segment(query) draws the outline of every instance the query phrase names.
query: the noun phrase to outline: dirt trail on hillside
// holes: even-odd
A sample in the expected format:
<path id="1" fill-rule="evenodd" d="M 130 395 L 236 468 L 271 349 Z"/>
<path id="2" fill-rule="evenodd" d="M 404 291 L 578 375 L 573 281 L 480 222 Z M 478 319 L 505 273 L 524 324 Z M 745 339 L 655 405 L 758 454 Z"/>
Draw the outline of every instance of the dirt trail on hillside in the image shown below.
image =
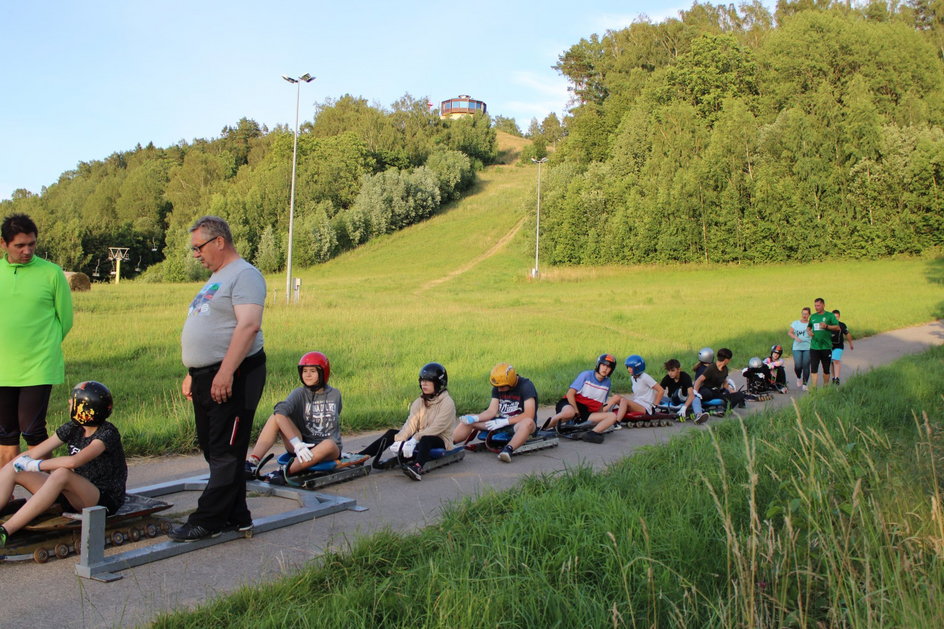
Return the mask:
<path id="1" fill-rule="evenodd" d="M 484 261 L 496 255 L 512 240 L 522 227 L 527 217 L 522 217 L 509 232 L 504 235 L 498 242 L 482 254 L 460 267 L 441 277 L 431 280 L 414 292 L 418 295 L 426 291 L 469 271 Z"/>
<path id="2" fill-rule="evenodd" d="M 437 522 L 444 504 L 456 499 L 513 487 L 525 474 L 552 474 L 583 464 L 599 469 L 629 456 L 641 447 L 663 443 L 688 430 L 708 430 L 721 419 L 713 419 L 700 427 L 689 422 L 661 428 L 626 429 L 613 433 L 600 445 L 563 440 L 560 446 L 515 457 L 510 465 L 498 462 L 493 453 L 470 453 L 459 463 L 433 471 L 420 482 L 413 482 L 397 471 L 373 472 L 369 476 L 326 488 L 321 493 L 352 498 L 369 510 L 361 513 L 347 511 L 131 569 L 123 571 L 123 580 L 108 584 L 78 579 L 74 573 L 75 557 L 40 565 L 25 563 L 0 565 L 4 586 L 4 617 L 24 626 L 88 627 L 136 625 L 152 621 L 159 613 L 196 605 L 245 585 L 262 584 L 300 569 L 305 562 L 318 558 L 327 550 L 345 549 L 354 538 L 386 529 L 406 533 Z M 855 340 L 855 351 L 845 351 L 844 379 L 944 343 L 944 322 L 935 322 Z M 195 455 L 131 460 L 128 486 L 132 488 L 206 473 L 206 461 Z M 765 403 L 751 403 L 744 414 L 790 404 L 799 393 L 793 391 Z M 344 437 L 344 450 L 355 451 L 370 442 L 378 433 Z M 250 497 L 250 506 L 258 518 L 271 506 L 264 498 Z M 178 506 L 194 500 L 193 491 L 179 500 L 170 497 Z M 542 406 L 538 417 L 545 418 L 552 411 Z"/>

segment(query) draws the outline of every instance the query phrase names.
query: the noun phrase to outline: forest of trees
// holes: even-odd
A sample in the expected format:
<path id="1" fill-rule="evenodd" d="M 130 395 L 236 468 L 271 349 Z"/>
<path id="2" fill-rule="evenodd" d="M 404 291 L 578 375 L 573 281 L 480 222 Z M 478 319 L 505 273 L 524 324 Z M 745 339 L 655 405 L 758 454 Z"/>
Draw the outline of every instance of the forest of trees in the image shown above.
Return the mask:
<path id="1" fill-rule="evenodd" d="M 229 220 L 239 252 L 266 273 L 284 269 L 294 133 L 285 127 L 270 131 L 244 118 L 233 127 L 224 128 L 219 139 L 187 141 L 164 149 L 152 145 L 113 155 L 102 161 L 84 162 L 36 195 L 20 189 L 0 205 L 2 215 L 21 212 L 31 215 L 41 227 L 40 253 L 67 269 L 107 278 L 112 265 L 105 259 L 108 246 L 130 246 L 131 258 L 122 269 L 140 270 L 144 279 L 155 281 L 184 281 L 199 278 L 206 272 L 188 255 L 188 228 L 197 217 L 213 213 Z M 444 122 L 428 107 L 427 100 L 405 96 L 386 109 L 369 105 L 365 99 L 346 96 L 317 105 L 315 118 L 300 127 L 295 208 L 294 264 L 306 266 L 328 259 L 342 251 L 430 216 L 443 204 L 457 198 L 474 183 L 476 170 L 496 159 L 495 133 L 486 115 Z"/>
<path id="2" fill-rule="evenodd" d="M 641 20 L 624 29 L 582 40 L 561 55 L 557 69 L 570 80 L 576 104 L 565 122 L 567 135 L 553 154 L 544 179 L 541 228 L 545 260 L 558 264 L 804 260 L 824 256 L 867 257 L 934 250 L 944 244 L 944 64 L 944 0 L 912 0 L 904 4 L 780 0 L 774 15 L 758 2 L 739 6 L 696 4 L 676 18 L 656 24 Z"/>

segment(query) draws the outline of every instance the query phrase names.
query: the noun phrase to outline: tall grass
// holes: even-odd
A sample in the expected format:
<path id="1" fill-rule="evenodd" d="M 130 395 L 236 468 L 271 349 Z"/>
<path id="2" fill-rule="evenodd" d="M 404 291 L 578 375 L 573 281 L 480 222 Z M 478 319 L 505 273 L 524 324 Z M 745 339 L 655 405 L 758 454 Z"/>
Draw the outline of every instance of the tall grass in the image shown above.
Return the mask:
<path id="1" fill-rule="evenodd" d="M 448 367 L 452 394 L 461 412 L 481 409 L 489 399 L 488 371 L 496 362 L 509 361 L 534 381 L 543 403 L 559 398 L 578 371 L 590 367 L 599 353 L 642 354 L 654 366 L 673 356 L 688 364 L 702 345 L 731 346 L 738 366 L 776 342 L 789 346 L 786 330 L 802 306 L 823 295 L 829 307 L 840 307 L 855 337 L 931 320 L 944 304 L 944 287 L 925 259 L 905 259 L 756 266 L 635 267 L 545 270 L 540 282 L 526 279 L 533 262 L 533 223 L 527 220 L 536 174 L 528 168 L 492 167 L 482 174 L 475 193 L 427 222 L 379 239 L 327 263 L 301 272 L 303 291 L 300 305 L 284 305 L 284 276 L 269 276 L 270 298 L 263 321 L 270 372 L 257 420 L 263 417 L 297 384 L 296 359 L 307 350 L 323 350 L 332 360 L 332 383 L 342 391 L 344 431 L 391 426 L 402 421 L 409 402 L 416 396 L 416 377 L 420 366 L 435 359 Z M 179 336 L 186 310 L 199 285 L 97 284 L 89 294 L 75 294 L 76 326 L 65 342 L 68 384 L 54 390 L 54 399 L 65 400 L 65 387 L 84 379 L 98 379 L 109 385 L 116 397 L 116 419 L 131 453 L 142 454 L 189 450 L 193 443 L 191 412 L 180 398 Z M 65 421 L 65 404 L 53 404 L 51 421 Z M 618 372 L 617 387 L 629 388 L 623 372 Z M 521 223 L 514 240 L 496 248 Z"/>
<path id="2" fill-rule="evenodd" d="M 668 444 L 652 447 L 598 474 L 584 468 L 525 480 L 514 490 L 467 499 L 448 508 L 441 523 L 411 535 L 388 532 L 357 540 L 348 552 L 329 554 L 302 572 L 264 587 L 243 590 L 189 613 L 168 614 L 157 621 L 157 627 L 250 626 L 254 627 L 347 625 L 352 627 L 641 626 L 731 627 L 944 627 L 944 613 L 939 603 L 944 592 L 944 514 L 941 507 L 941 458 L 944 451 L 944 380 L 927 377 L 944 369 L 944 349 L 938 349 L 854 379 L 839 389 L 817 390 L 792 409 L 713 425 L 711 431 L 689 431 Z"/>

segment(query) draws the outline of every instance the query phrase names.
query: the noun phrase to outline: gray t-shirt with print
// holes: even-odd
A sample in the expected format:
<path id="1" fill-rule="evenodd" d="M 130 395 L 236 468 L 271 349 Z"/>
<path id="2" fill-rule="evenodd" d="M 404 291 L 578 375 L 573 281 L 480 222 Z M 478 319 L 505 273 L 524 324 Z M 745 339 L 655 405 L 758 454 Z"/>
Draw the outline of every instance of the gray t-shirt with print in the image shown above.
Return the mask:
<path id="1" fill-rule="evenodd" d="M 333 440 L 340 450 L 342 446 L 339 415 L 342 409 L 341 393 L 331 386 L 326 386 L 314 393 L 306 387 L 299 387 L 293 390 L 286 399 L 275 405 L 274 412 L 290 418 L 299 430 L 304 442 L 316 444 L 327 439 Z"/>
<path id="2" fill-rule="evenodd" d="M 182 362 L 187 368 L 197 368 L 215 364 L 222 361 L 229 347 L 236 324 L 234 306 L 249 304 L 264 305 L 266 296 L 266 283 L 260 272 L 245 260 L 239 258 L 213 273 L 191 303 L 181 336 Z M 263 336 L 260 328 L 246 356 L 257 353 L 263 346 Z"/>

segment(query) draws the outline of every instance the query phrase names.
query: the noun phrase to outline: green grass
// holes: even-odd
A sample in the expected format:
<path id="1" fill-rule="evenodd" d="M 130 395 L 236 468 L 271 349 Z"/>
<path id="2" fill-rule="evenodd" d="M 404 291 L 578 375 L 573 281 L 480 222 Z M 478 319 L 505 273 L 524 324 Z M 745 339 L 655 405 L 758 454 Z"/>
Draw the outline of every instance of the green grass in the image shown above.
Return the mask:
<path id="1" fill-rule="evenodd" d="M 257 430 L 273 406 L 297 384 L 296 359 L 307 350 L 322 350 L 332 360 L 332 382 L 344 395 L 343 429 L 348 432 L 400 424 L 416 391 L 416 374 L 425 362 L 441 361 L 450 373 L 450 389 L 460 411 L 481 410 L 489 399 L 488 371 L 496 362 L 509 361 L 535 382 L 543 404 L 559 398 L 578 371 L 589 368 L 599 353 L 641 354 L 654 366 L 673 356 L 690 365 L 701 345 L 732 347 L 738 366 L 776 342 L 789 346 L 786 330 L 801 308 L 823 295 L 829 307 L 840 307 L 855 337 L 924 322 L 941 314 L 944 295 L 941 261 L 911 258 L 871 261 L 835 261 L 757 266 L 696 266 L 547 269 L 539 282 L 526 277 L 533 262 L 533 169 L 501 166 L 485 170 L 473 194 L 425 223 L 376 240 L 325 264 L 301 271 L 303 295 L 300 305 L 284 305 L 284 275 L 269 276 L 270 300 L 263 322 L 270 372 L 256 422 Z M 180 395 L 179 335 L 186 309 L 200 285 L 125 284 L 95 286 L 91 293 L 75 294 L 76 324 L 66 341 L 67 383 L 54 390 L 50 424 L 65 421 L 66 387 L 85 379 L 98 379 L 111 387 L 116 399 L 115 416 L 129 452 L 137 455 L 193 450 L 192 414 Z M 616 388 L 629 388 L 621 369 Z M 516 237 L 497 247 L 520 224 Z"/>
<path id="2" fill-rule="evenodd" d="M 602 627 L 606 626 L 767 627 L 845 626 L 864 627 L 930 627 L 944 624 L 940 600 L 944 592 L 944 511 L 941 504 L 944 403 L 944 379 L 927 377 L 944 370 L 944 348 L 938 348 L 800 399 L 797 408 L 713 424 L 711 431 L 693 431 L 627 459 L 597 474 L 585 468 L 525 480 L 515 490 L 468 499 L 446 510 L 442 523 L 411 535 L 386 532 L 357 540 L 349 552 L 329 554 L 302 572 L 263 587 L 242 590 L 197 609 L 160 617 L 157 627 L 235 627 L 320 626 L 383 627 Z"/>

